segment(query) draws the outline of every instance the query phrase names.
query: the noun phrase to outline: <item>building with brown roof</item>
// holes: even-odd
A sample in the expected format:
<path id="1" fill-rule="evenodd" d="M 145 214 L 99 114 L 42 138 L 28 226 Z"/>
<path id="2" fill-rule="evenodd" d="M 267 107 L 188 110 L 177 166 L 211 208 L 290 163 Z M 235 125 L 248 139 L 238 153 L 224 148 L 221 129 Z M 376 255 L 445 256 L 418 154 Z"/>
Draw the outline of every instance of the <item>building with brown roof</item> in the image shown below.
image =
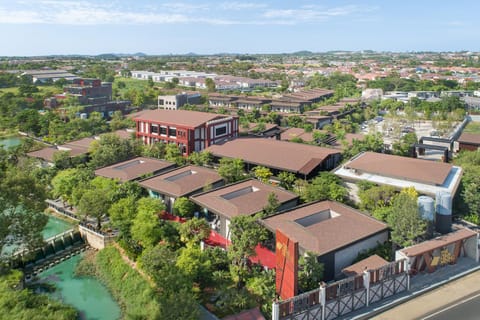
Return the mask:
<path id="1" fill-rule="evenodd" d="M 297 205 L 299 197 L 295 194 L 285 190 L 277 188 L 254 179 L 247 180 L 225 186 L 215 190 L 205 192 L 191 197 L 191 200 L 201 207 L 207 214 L 208 219 L 213 229 L 229 240 L 229 227 L 231 219 L 237 216 L 244 215 L 253 215 L 261 211 L 267 206 L 269 195 L 274 193 L 280 205 L 278 210 L 284 210 L 295 207 Z"/>
<path id="2" fill-rule="evenodd" d="M 175 143 L 181 148 L 182 154 L 186 156 L 202 150 L 210 145 L 238 135 L 238 117 L 202 112 L 182 110 L 150 110 L 139 115 L 134 118 L 136 125 L 136 136 L 143 141 L 144 144 L 151 144 L 160 142 L 167 143 Z"/>
<path id="3" fill-rule="evenodd" d="M 271 137 L 275 137 L 280 134 L 282 130 L 277 124 L 265 123 L 259 122 L 261 123 L 248 123 L 248 127 L 244 127 L 242 124 L 239 129 L 240 135 L 244 136 L 248 135 L 266 137 L 270 138 Z"/>
<path id="4" fill-rule="evenodd" d="M 366 180 L 376 184 L 392 186 L 400 190 L 412 186 L 421 194 L 436 196 L 437 192 L 449 192 L 452 197 L 455 195 L 462 176 L 462 169 L 451 164 L 420 159 L 370 152 L 364 152 L 359 154 L 346 163 L 335 170 L 334 173 L 343 179 L 354 182 Z"/>
<path id="5" fill-rule="evenodd" d="M 324 263 L 324 276 L 326 280 L 341 276 L 342 269 L 350 265 L 356 258 L 359 252 L 371 249 L 388 240 L 388 229 L 387 225 L 343 204 L 332 201 L 323 201 L 306 204 L 261 220 L 262 224 L 274 234 L 277 229 L 293 241 L 298 242 L 300 256 L 309 251 L 318 255 L 318 262 Z"/>
<path id="6" fill-rule="evenodd" d="M 463 132 L 460 136 L 457 141 L 458 143 L 458 150 L 460 151 L 464 150 L 475 151 L 479 149 L 480 145 L 480 134 Z"/>
<path id="7" fill-rule="evenodd" d="M 219 144 L 213 145 L 206 149 L 216 158 L 238 158 L 243 160 L 249 170 L 255 166 L 263 166 L 271 169 L 274 174 L 283 171 L 292 172 L 300 177 L 307 178 L 312 177 L 322 170 L 329 170 L 335 167 L 340 160 L 341 155 L 338 150 L 310 145 L 289 142 L 272 139 L 244 138 L 240 138 Z"/>
<path id="8" fill-rule="evenodd" d="M 87 157 L 88 155 L 90 144 L 96 139 L 92 138 L 83 138 L 83 139 L 72 141 L 61 145 L 48 147 L 35 151 L 27 153 L 28 156 L 40 159 L 49 165 L 54 165 L 55 154 L 58 152 L 64 151 L 68 152 L 71 158 L 76 157 Z"/>
<path id="9" fill-rule="evenodd" d="M 152 158 L 142 157 L 137 157 L 135 158 L 121 162 L 95 170 L 95 175 L 113 179 L 117 179 L 123 182 L 138 180 L 146 175 L 154 175 L 174 168 L 176 164 L 166 161 Z"/>
<path id="10" fill-rule="evenodd" d="M 167 211 L 171 211 L 173 205 L 176 199 L 180 197 L 187 197 L 203 191 L 206 186 L 213 188 L 216 188 L 224 185 L 224 179 L 214 170 L 197 166 L 184 166 L 159 175 L 142 180 L 138 184 L 149 191 L 150 196 L 162 199 L 167 207 Z"/>

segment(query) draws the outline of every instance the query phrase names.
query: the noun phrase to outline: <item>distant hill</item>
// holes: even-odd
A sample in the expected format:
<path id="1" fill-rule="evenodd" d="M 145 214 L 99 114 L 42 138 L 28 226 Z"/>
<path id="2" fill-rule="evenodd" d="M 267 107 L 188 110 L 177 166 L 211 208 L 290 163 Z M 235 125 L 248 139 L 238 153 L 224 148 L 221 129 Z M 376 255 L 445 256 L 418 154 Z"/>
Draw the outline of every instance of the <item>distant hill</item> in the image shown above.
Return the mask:
<path id="1" fill-rule="evenodd" d="M 129 57 L 133 56 L 146 57 L 147 55 L 147 54 L 140 52 L 136 52 L 138 53 L 107 53 L 96 55 L 97 58 L 106 59 L 114 59 L 124 57 Z"/>

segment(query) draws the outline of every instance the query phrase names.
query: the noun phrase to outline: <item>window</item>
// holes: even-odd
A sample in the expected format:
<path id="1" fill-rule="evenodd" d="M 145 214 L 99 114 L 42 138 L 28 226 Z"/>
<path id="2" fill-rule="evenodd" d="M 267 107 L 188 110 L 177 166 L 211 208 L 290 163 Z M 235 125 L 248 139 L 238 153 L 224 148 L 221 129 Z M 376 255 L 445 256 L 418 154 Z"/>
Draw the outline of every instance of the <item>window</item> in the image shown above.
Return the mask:
<path id="1" fill-rule="evenodd" d="M 162 135 L 166 135 L 167 133 L 167 127 L 161 126 L 160 129 L 160 134 Z"/>
<path id="2" fill-rule="evenodd" d="M 168 135 L 172 137 L 176 137 L 176 128 L 169 128 L 168 131 Z"/>
<path id="3" fill-rule="evenodd" d="M 159 99 L 159 105 L 164 105 L 164 99 Z"/>
<path id="4" fill-rule="evenodd" d="M 159 129 L 157 125 L 151 125 L 150 128 L 150 132 L 153 134 L 158 134 L 158 129 Z"/>
<path id="5" fill-rule="evenodd" d="M 226 134 L 227 130 L 226 126 L 222 126 L 224 127 L 216 128 L 215 131 L 215 135 L 217 136 Z"/>

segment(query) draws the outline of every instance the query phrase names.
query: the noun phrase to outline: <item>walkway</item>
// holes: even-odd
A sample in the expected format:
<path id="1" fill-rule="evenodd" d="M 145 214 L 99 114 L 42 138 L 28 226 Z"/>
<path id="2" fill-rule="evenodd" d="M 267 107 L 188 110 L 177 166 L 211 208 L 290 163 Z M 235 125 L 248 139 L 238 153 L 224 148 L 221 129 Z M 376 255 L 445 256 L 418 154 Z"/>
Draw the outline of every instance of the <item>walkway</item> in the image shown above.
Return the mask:
<path id="1" fill-rule="evenodd" d="M 392 297 L 368 307 L 349 314 L 340 319 L 380 319 L 384 320 L 389 319 L 418 319 L 422 316 L 427 314 L 433 310 L 439 309 L 457 299 L 462 299 L 476 291 L 480 291 L 480 285 L 470 282 L 471 277 L 475 275 L 475 281 L 480 280 L 480 265 L 472 259 L 461 257 L 455 265 L 448 265 L 440 268 L 433 273 L 421 273 L 410 278 L 410 290 Z M 431 297 L 429 296 L 440 289 L 442 298 Z M 445 287 L 454 289 L 443 290 Z M 457 287 L 456 283 L 463 284 Z"/>
<path id="2" fill-rule="evenodd" d="M 464 300 L 468 297 L 480 292 L 480 270 L 456 280 L 443 285 L 414 299 L 386 311 L 372 318 L 377 320 L 404 319 L 420 319 L 436 311 L 441 309 L 450 304 Z"/>

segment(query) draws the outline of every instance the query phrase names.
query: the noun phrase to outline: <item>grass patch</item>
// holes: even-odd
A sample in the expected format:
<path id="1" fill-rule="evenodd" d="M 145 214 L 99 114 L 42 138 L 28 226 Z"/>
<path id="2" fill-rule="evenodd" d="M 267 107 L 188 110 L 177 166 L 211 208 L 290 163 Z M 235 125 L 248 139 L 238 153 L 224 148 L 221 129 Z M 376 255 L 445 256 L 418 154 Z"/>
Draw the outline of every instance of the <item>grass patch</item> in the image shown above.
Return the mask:
<path id="1" fill-rule="evenodd" d="M 89 275 L 94 276 L 100 280 L 110 291 L 116 301 L 118 301 L 122 310 L 122 319 L 157 319 L 160 311 L 160 305 L 156 298 L 157 294 L 145 279 L 135 270 L 125 263 L 117 249 L 113 247 L 108 247 L 96 253 L 85 257 L 77 267 L 76 272 L 79 275 Z"/>
<path id="2" fill-rule="evenodd" d="M 464 128 L 463 132 L 470 133 L 480 133 L 480 123 L 474 122 L 469 122 L 465 128 Z"/>
<path id="3" fill-rule="evenodd" d="M 39 92 L 34 94 L 35 95 L 41 94 L 45 92 L 62 93 L 63 91 L 63 89 L 52 85 L 50 86 L 46 85 L 48 86 L 37 86 L 37 87 L 39 90 Z M 8 93 L 12 93 L 16 95 L 19 93 L 19 87 L 11 87 L 7 88 L 0 88 L 0 94 Z"/>

